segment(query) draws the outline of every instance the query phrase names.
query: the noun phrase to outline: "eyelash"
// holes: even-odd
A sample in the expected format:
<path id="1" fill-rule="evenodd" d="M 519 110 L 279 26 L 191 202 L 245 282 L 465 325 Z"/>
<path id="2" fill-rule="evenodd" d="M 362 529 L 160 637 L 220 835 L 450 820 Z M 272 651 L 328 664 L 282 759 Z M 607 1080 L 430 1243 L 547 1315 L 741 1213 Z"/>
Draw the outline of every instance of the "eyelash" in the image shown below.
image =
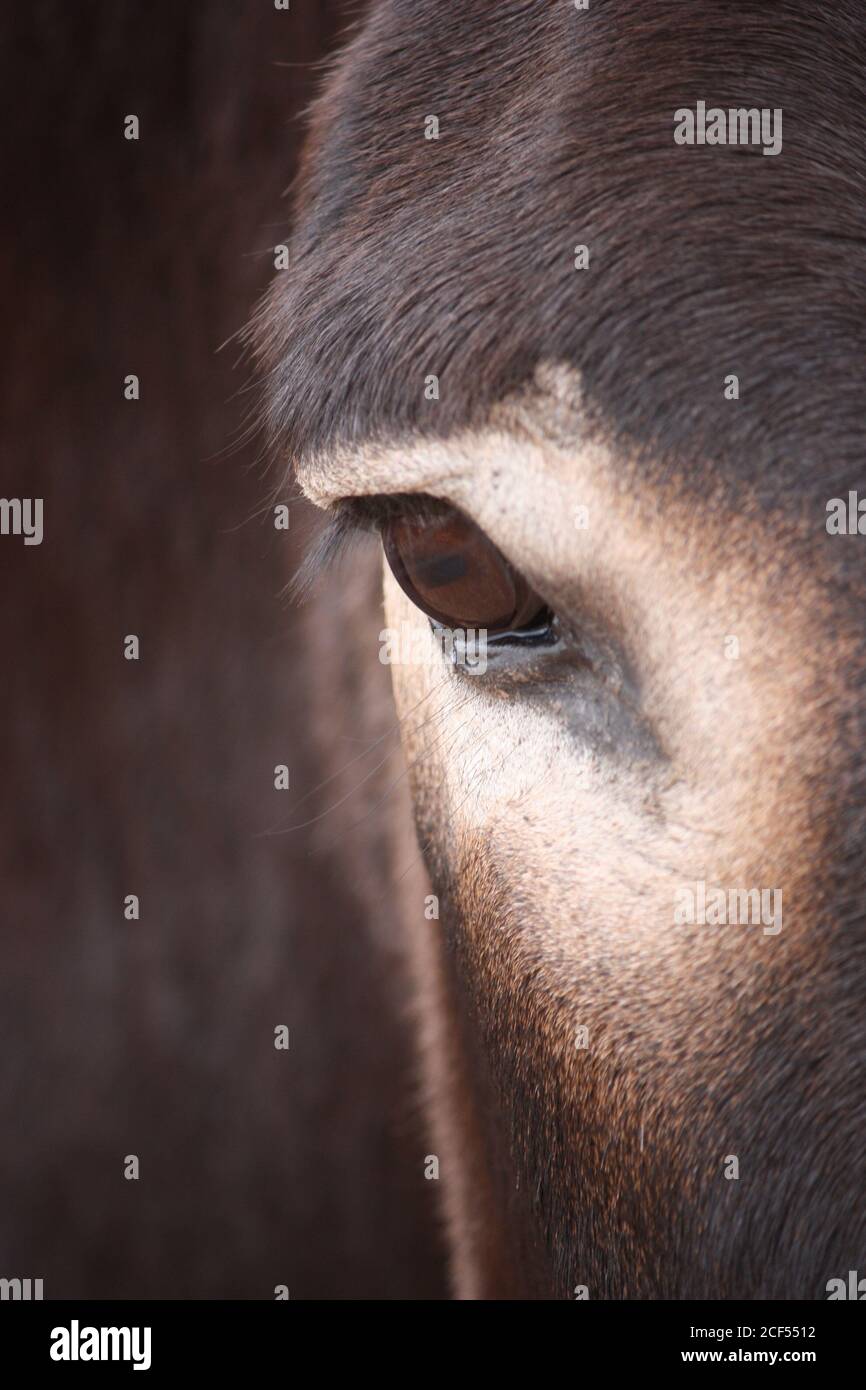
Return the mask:
<path id="1" fill-rule="evenodd" d="M 379 539 L 387 521 L 397 516 L 425 521 L 448 511 L 448 505 L 425 494 L 378 494 L 354 497 L 343 500 L 332 509 L 325 526 L 305 556 L 290 585 L 291 597 L 300 600 L 306 598 L 320 577 L 331 570 L 361 541 L 370 536 Z"/>

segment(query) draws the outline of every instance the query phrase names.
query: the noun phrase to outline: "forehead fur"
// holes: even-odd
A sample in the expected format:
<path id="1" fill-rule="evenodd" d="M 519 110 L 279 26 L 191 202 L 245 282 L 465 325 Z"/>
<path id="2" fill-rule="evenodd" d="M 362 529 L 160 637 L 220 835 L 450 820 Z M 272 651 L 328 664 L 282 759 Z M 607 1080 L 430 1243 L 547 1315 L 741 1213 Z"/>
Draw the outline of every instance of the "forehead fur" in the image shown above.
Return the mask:
<path id="1" fill-rule="evenodd" d="M 686 474 L 698 458 L 718 464 L 718 478 L 749 480 L 775 497 L 813 485 L 822 498 L 847 484 L 861 459 L 866 349 L 866 248 L 862 194 L 866 172 L 866 109 L 862 100 L 866 23 L 862 0 L 817 5 L 811 0 L 658 0 L 650 6 L 595 0 L 585 12 L 562 0 L 474 0 L 444 9 L 439 0 L 380 0 L 336 67 L 316 110 L 288 271 L 278 274 L 252 332 L 268 374 L 266 413 L 272 439 L 292 454 L 415 429 L 441 435 L 485 418 L 492 404 L 527 380 L 544 357 L 578 368 L 589 408 L 610 437 Z M 782 109 L 783 150 L 768 159 L 757 145 L 681 146 L 674 143 L 674 111 L 708 106 Z M 740 400 L 725 400 L 724 378 L 739 375 Z M 424 379 L 439 376 L 439 400 L 425 400 Z M 574 269 L 575 246 L 588 246 L 589 269 Z M 425 118 L 438 117 L 439 139 L 425 139 Z"/>

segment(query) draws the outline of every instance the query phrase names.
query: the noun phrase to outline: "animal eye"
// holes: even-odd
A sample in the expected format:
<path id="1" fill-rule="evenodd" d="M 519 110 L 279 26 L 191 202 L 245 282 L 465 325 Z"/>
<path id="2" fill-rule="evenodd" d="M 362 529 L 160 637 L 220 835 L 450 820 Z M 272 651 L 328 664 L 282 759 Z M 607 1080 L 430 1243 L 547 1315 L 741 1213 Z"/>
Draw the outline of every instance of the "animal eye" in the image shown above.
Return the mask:
<path id="1" fill-rule="evenodd" d="M 442 515 L 430 518 L 408 515 L 391 517 L 383 524 L 382 535 L 385 554 L 396 580 L 415 605 L 434 621 L 450 628 L 485 628 L 490 633 L 518 633 L 527 629 L 536 630 L 550 619 L 546 604 L 475 523 L 451 508 Z"/>

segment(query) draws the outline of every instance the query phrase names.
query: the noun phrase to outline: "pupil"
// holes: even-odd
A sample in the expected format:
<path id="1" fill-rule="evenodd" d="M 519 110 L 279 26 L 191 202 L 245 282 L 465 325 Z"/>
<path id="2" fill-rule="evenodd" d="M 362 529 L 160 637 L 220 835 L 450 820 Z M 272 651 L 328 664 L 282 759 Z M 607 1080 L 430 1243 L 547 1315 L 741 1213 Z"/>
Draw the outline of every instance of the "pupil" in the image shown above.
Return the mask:
<path id="1" fill-rule="evenodd" d="M 464 555 L 455 552 L 443 555 L 427 555 L 408 566 L 418 586 L 435 589 L 455 582 L 466 577 L 468 567 Z"/>

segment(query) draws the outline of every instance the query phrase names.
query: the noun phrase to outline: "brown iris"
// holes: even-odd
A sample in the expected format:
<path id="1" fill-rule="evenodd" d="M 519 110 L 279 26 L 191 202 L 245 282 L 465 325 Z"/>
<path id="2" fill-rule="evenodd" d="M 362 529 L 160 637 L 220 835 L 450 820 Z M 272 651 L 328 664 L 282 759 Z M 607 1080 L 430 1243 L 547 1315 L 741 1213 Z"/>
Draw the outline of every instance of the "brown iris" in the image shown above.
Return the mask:
<path id="1" fill-rule="evenodd" d="M 538 626 L 547 610 L 545 603 L 475 524 L 453 509 L 442 515 L 426 518 L 407 516 L 390 518 L 382 531 L 385 554 L 397 581 L 415 605 L 436 622 L 451 628 L 486 628 L 490 633 L 512 631 Z"/>

